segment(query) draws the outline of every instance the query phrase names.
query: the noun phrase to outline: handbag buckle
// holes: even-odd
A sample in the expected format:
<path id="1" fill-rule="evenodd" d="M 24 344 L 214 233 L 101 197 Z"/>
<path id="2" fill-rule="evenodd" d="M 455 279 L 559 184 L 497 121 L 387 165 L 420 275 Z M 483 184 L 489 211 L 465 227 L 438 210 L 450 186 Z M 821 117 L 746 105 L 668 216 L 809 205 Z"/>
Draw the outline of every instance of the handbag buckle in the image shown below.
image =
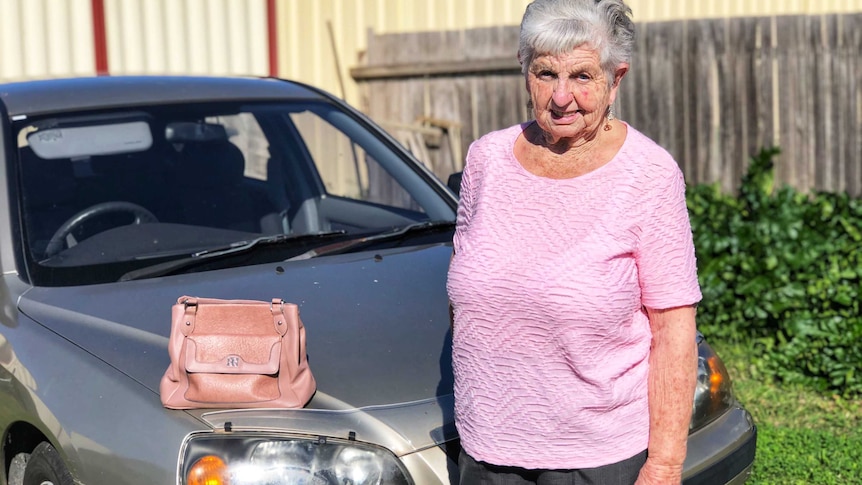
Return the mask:
<path id="1" fill-rule="evenodd" d="M 284 304 L 284 300 L 282 299 L 273 299 L 270 303 L 270 308 L 271 312 L 274 311 L 273 306 L 273 305 L 276 301 L 279 303 L 280 307 L 279 312 L 283 313 Z"/>

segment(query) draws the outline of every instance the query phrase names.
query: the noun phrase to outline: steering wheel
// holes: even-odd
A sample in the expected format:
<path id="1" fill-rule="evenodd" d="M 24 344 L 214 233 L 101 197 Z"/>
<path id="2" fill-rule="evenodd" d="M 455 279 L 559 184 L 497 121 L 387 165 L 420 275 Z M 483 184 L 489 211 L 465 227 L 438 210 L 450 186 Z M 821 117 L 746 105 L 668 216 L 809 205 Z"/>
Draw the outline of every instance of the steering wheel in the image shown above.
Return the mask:
<path id="1" fill-rule="evenodd" d="M 121 201 L 110 201 L 97 204 L 89 207 L 72 216 L 59 227 L 48 242 L 45 252 L 45 257 L 50 257 L 56 255 L 62 250 L 68 236 L 84 222 L 91 219 L 96 218 L 109 213 L 128 213 L 135 216 L 134 224 L 150 223 L 159 222 L 155 215 L 145 208 L 134 203 Z"/>

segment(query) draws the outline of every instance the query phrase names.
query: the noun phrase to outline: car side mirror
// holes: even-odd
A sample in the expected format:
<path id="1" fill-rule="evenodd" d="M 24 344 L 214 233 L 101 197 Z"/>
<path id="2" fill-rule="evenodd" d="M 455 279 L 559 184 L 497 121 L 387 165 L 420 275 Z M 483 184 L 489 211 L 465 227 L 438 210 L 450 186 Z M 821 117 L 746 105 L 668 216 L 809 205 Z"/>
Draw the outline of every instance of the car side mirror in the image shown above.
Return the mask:
<path id="1" fill-rule="evenodd" d="M 454 192 L 456 196 L 460 196 L 460 189 L 462 177 L 462 172 L 458 172 L 451 174 L 448 178 L 447 182 L 447 186 Z"/>

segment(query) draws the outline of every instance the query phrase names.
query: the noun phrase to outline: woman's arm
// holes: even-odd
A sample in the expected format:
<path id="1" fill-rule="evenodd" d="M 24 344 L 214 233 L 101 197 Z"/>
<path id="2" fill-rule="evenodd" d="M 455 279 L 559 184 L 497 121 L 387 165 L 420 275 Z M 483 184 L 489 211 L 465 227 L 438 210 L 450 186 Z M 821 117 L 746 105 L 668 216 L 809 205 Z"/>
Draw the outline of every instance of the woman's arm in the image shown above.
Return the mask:
<path id="1" fill-rule="evenodd" d="M 454 309 L 450 300 L 448 306 L 450 325 L 450 331 L 451 333 L 454 329 Z M 452 254 L 450 258 L 450 267 L 452 262 L 454 258 L 455 254 L 454 247 L 453 250 Z"/>
<path id="2" fill-rule="evenodd" d="M 679 484 L 681 480 L 696 380 L 697 359 L 695 313 L 694 305 L 663 310 L 647 309 L 653 337 L 649 361 L 648 390 L 650 422 L 647 460 L 635 485 Z"/>

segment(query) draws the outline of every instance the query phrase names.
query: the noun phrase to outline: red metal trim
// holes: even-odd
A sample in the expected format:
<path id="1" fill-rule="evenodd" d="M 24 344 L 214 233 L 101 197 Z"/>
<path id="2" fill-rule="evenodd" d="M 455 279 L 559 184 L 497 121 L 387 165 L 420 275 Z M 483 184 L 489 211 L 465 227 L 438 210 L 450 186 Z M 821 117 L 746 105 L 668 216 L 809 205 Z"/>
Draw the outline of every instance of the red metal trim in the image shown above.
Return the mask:
<path id="1" fill-rule="evenodd" d="M 91 5 L 93 25 L 94 47 L 94 51 L 96 74 L 101 76 L 110 74 L 109 73 L 106 30 L 104 0 L 91 0 Z"/>
<path id="2" fill-rule="evenodd" d="M 276 0 L 266 0 L 267 16 L 268 43 L 269 57 L 269 75 L 272 77 L 278 77 L 278 40 L 277 17 Z"/>

